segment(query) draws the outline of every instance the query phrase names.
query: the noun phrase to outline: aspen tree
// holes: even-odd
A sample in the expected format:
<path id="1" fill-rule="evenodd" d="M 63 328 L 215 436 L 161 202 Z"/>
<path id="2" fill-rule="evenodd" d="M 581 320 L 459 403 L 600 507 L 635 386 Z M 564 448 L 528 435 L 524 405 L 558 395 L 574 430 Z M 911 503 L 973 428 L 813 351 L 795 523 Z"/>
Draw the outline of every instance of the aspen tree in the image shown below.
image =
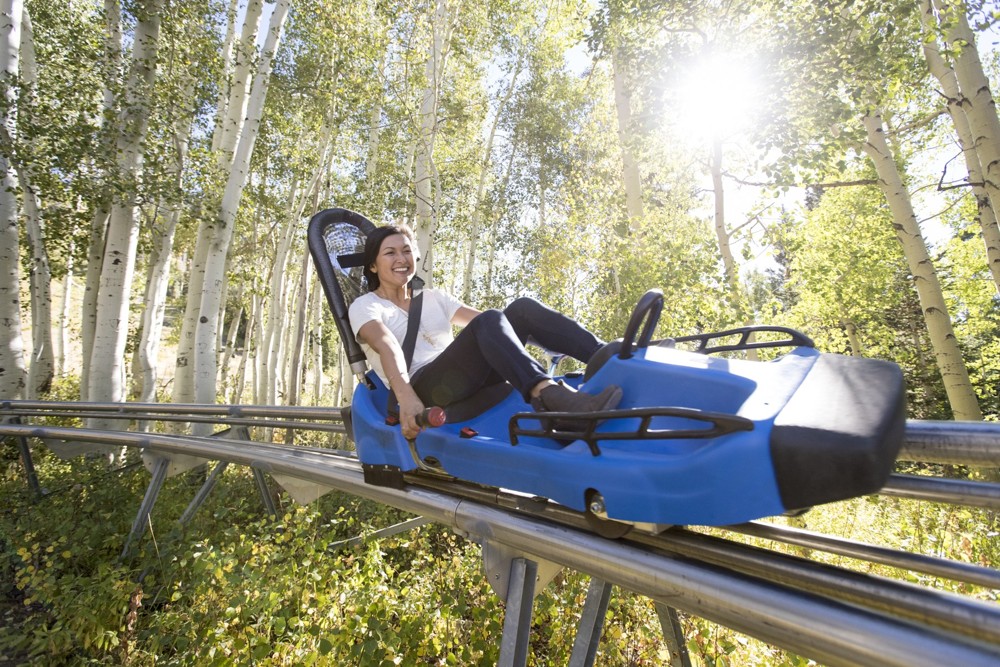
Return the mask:
<path id="1" fill-rule="evenodd" d="M 87 261 L 81 309 L 81 331 L 82 361 L 80 381 L 80 399 L 89 401 L 89 375 L 97 318 L 97 302 L 100 289 L 101 271 L 104 259 L 105 241 L 111 208 L 110 197 L 102 192 L 93 204 L 94 208 L 88 236 Z M 115 116 L 118 103 L 118 79 L 123 57 L 122 13 L 120 0 L 104 0 L 103 11 L 105 26 L 104 48 L 101 66 L 104 83 L 102 94 L 102 115 L 99 122 L 100 147 L 103 153 L 110 156 L 114 153 L 114 126 L 106 121 Z"/>
<path id="2" fill-rule="evenodd" d="M 31 258 L 29 275 L 32 331 L 32 349 L 28 372 L 27 394 L 30 399 L 40 398 L 50 389 L 54 375 L 54 360 L 52 330 L 51 272 L 42 217 L 42 206 L 32 162 L 35 154 L 41 150 L 31 137 L 25 140 L 25 157 L 16 167 L 21 193 L 26 232 Z M 25 10 L 22 17 L 20 53 L 21 91 L 18 113 L 20 121 L 35 122 L 35 91 L 37 84 L 37 71 L 32 27 L 29 12 Z"/>
<path id="3" fill-rule="evenodd" d="M 997 120 L 997 111 L 975 47 L 976 41 L 963 14 L 958 26 L 949 32 L 949 38 L 959 46 L 960 54 L 952 68 L 940 53 L 937 40 L 929 37 L 923 41 L 923 50 L 930 72 L 940 83 L 960 145 L 968 173 L 970 186 L 977 205 L 980 227 L 987 254 L 987 263 L 997 290 L 1000 291 L 1000 229 L 996 212 L 1000 203 L 1000 173 L 995 165 L 1000 158 L 1000 124 Z M 925 26 L 934 31 L 939 27 L 931 0 L 921 0 L 921 15 Z M 961 5 L 953 4 L 949 7 L 952 12 L 961 12 Z M 963 71 L 964 87 L 959 81 L 958 70 Z M 992 164 L 994 173 L 988 174 L 984 167 Z M 963 89 L 975 91 L 970 95 L 963 94 Z M 948 3 L 936 3 L 941 7 Z"/>
<path id="4" fill-rule="evenodd" d="M 428 55 L 425 61 L 425 86 L 421 95 L 419 114 L 419 135 L 415 149 L 414 191 L 415 195 L 415 232 L 420 258 L 417 273 L 430 287 L 433 283 L 433 270 L 434 266 L 433 241 L 438 223 L 437 206 L 434 193 L 437 186 L 435 182 L 434 146 L 438 128 L 437 116 L 439 100 L 455 17 L 451 12 L 447 0 L 435 0 L 433 13 L 430 19 L 430 39 Z"/>
<path id="5" fill-rule="evenodd" d="M 873 162 L 879 177 L 879 185 L 893 214 L 895 231 L 903 249 L 920 301 L 921 308 L 933 346 L 936 360 L 955 418 L 961 420 L 981 420 L 982 416 L 975 393 L 972 388 L 966 367 L 953 330 L 951 321 L 938 278 L 921 232 L 909 197 L 885 137 L 885 130 L 881 115 L 875 110 L 862 117 L 867 137 L 863 150 Z"/>
<path id="6" fill-rule="evenodd" d="M 125 399 L 124 372 L 124 356 L 130 312 L 130 299 L 136 259 L 139 225 L 136 216 L 136 184 L 142 175 L 143 145 L 148 125 L 150 95 L 155 76 L 162 4 L 162 0 L 150 0 L 139 7 L 131 66 L 122 109 L 116 143 L 117 167 L 122 178 L 130 185 L 114 196 L 108 226 L 97 305 L 96 325 L 88 381 L 88 398 L 94 401 L 117 402 Z M 105 420 L 94 420 L 92 426 L 99 427 L 105 424 Z"/>
<path id="7" fill-rule="evenodd" d="M 0 397 L 7 399 L 22 398 L 26 380 L 20 312 L 18 209 L 15 178 L 9 156 L 5 150 L 0 156 Z M 0 122 L 9 136 L 14 134 L 13 102 L 17 96 L 12 84 L 17 74 L 23 4 L 20 0 L 0 0 L 0 78 L 5 102 Z"/>
<path id="8" fill-rule="evenodd" d="M 262 0 L 250 0 L 244 16 L 239 43 L 230 49 L 233 54 L 232 76 L 227 85 L 220 86 L 216 112 L 223 117 L 217 118 L 212 139 L 212 149 L 218 175 L 223 178 L 231 171 L 236 143 L 242 131 L 251 92 L 249 88 L 250 72 L 262 11 Z M 177 349 L 173 396 L 173 402 L 195 402 L 196 335 L 202 310 L 202 296 L 205 291 L 205 274 L 208 262 L 210 245 L 215 242 L 215 230 L 211 217 L 218 212 L 212 208 L 218 204 L 214 198 L 209 199 L 202 213 L 195 247 L 187 299 Z M 235 12 L 228 15 L 227 34 L 234 33 Z M 230 67 L 229 53 L 224 48 L 224 67 Z"/>
<path id="9" fill-rule="evenodd" d="M 523 52 L 519 51 L 509 74 L 509 80 L 504 93 L 497 105 L 484 148 L 479 173 L 476 192 L 472 205 L 472 224 L 469 235 L 469 247 L 464 272 L 462 297 L 464 302 L 470 302 L 472 298 L 472 288 L 474 281 L 476 257 L 483 225 L 484 209 L 484 198 L 488 177 L 492 172 L 492 155 L 497 129 L 517 86 L 519 76 L 522 70 L 524 58 Z"/>
<path id="10" fill-rule="evenodd" d="M 174 237 L 181 215 L 180 203 L 169 199 L 156 209 L 164 213 L 152 222 L 151 233 L 153 247 L 151 260 L 148 267 L 143 311 L 140 324 L 140 339 L 136 351 L 136 361 L 133 375 L 137 389 L 138 400 L 142 402 L 156 402 L 156 386 L 158 378 L 158 359 L 168 287 L 173 257 Z M 178 106 L 182 111 L 174 120 L 173 126 L 174 140 L 174 153 L 166 174 L 178 192 L 182 186 L 182 176 L 189 145 L 191 127 L 194 121 L 193 96 L 193 80 L 187 75 L 182 83 L 182 99 Z"/>
<path id="11" fill-rule="evenodd" d="M 257 70 L 253 80 L 247 107 L 247 119 L 240 133 L 233 161 L 233 167 L 229 174 L 219 209 L 206 231 L 209 239 L 198 319 L 195 334 L 195 400 L 200 403 L 216 403 L 216 385 L 218 361 L 218 334 L 222 294 L 225 281 L 225 266 L 234 230 L 239 202 L 249 175 L 250 160 L 259 130 L 270 77 L 273 59 L 278 47 L 290 4 L 290 0 L 278 0 L 273 10 Z"/>

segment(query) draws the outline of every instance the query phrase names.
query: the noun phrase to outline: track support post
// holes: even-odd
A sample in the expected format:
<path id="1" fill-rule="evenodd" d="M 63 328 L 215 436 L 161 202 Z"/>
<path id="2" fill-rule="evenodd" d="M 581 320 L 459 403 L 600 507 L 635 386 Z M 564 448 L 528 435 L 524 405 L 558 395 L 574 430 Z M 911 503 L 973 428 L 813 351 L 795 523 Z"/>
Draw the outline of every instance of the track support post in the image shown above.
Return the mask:
<path id="1" fill-rule="evenodd" d="M 137 515 L 133 523 L 131 531 L 127 538 L 119 559 L 120 563 L 125 561 L 132 544 L 143 531 L 153 507 L 167 475 L 170 462 L 168 458 L 161 457 L 156 459 L 153 466 L 152 476 Z"/>
<path id="2" fill-rule="evenodd" d="M 186 524 L 192 519 L 195 512 L 199 509 L 215 486 L 219 478 L 228 465 L 229 461 L 218 461 L 177 522 L 182 526 Z M 210 437 L 223 439 L 242 440 L 250 440 L 249 429 L 245 426 L 235 426 L 216 433 Z"/>
<path id="3" fill-rule="evenodd" d="M 250 466 L 254 476 L 261 498 L 266 510 L 272 517 L 277 515 L 277 510 L 269 489 L 266 478 L 265 472 L 254 465 Z"/>
<path id="4" fill-rule="evenodd" d="M 683 633 L 676 610 L 659 601 L 655 601 L 654 606 L 660 621 L 664 641 L 670 652 L 670 658 L 669 667 L 691 667 L 691 662 L 684 639 Z"/>
<path id="5" fill-rule="evenodd" d="M 511 564 L 505 615 L 498 667 L 524 667 L 527 663 L 530 630 L 536 579 L 538 572 L 538 565 L 535 561 L 524 558 L 515 558 Z"/>
<path id="6" fill-rule="evenodd" d="M 17 436 L 13 439 L 17 441 L 20 454 L 30 490 L 34 499 L 37 500 L 44 494 L 40 486 L 34 466 L 31 452 L 28 443 L 27 438 L 22 436 Z M 7 417 L 2 420 L 2 423 L 17 424 L 22 424 L 20 417 Z"/>
<path id="7" fill-rule="evenodd" d="M 218 461 L 215 466 L 178 520 L 179 525 L 185 525 L 192 519 L 194 514 L 204 502 L 213 489 L 222 473 L 228 465 L 228 461 Z"/>
<path id="8" fill-rule="evenodd" d="M 601 579 L 591 578 L 587 596 L 581 616 L 573 649 L 569 663 L 570 667 L 594 667 L 598 648 L 609 603 L 612 585 Z"/>

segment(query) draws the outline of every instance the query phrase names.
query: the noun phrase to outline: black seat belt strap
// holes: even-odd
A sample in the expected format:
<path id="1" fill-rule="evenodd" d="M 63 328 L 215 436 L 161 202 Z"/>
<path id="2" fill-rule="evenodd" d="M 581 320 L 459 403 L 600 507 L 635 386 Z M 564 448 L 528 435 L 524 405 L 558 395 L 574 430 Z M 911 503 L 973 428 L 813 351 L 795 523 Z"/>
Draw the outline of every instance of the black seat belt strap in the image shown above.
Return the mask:
<path id="1" fill-rule="evenodd" d="M 408 321 L 406 334 L 402 343 L 402 347 L 407 373 L 412 363 L 422 310 L 422 303 L 423 291 L 420 291 L 412 298 L 408 314 Z M 390 385 L 387 403 L 387 417 L 391 419 L 394 415 L 398 421 L 398 402 L 394 392 Z"/>
<path id="2" fill-rule="evenodd" d="M 402 343 L 402 348 L 404 355 L 407 372 L 411 368 L 415 345 L 418 332 L 422 309 L 422 302 L 423 292 L 421 291 L 415 295 L 411 301 L 408 317 L 408 323 L 406 335 Z"/>

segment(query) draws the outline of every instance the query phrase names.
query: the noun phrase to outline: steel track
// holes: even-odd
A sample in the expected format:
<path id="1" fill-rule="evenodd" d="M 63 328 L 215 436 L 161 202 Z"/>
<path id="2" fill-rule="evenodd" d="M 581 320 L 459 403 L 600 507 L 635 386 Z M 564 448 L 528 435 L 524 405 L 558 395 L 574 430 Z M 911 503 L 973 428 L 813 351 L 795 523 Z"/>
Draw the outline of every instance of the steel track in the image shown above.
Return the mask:
<path id="1" fill-rule="evenodd" d="M 360 465 L 352 453 L 328 449 L 209 438 L 0 423 L 0 435 L 141 447 L 147 464 L 161 457 L 192 456 L 234 463 L 316 484 L 325 489 L 337 489 L 425 516 L 475 540 L 502 544 L 528 556 L 574 569 L 829 664 L 932 665 L 1000 665 L 1000 607 L 992 603 L 785 553 L 793 547 L 851 558 L 864 570 L 876 564 L 981 587 L 983 598 L 1000 590 L 998 570 L 761 522 L 739 525 L 711 534 L 677 527 L 655 536 L 635 532 L 616 542 L 592 535 L 583 515 L 540 499 L 465 483 L 442 476 L 407 475 L 405 490 L 364 485 Z M 232 419 L 252 421 L 256 425 L 308 429 L 322 426 L 297 420 L 338 421 L 340 415 L 329 410 L 279 408 L 263 406 L 207 406 L 145 405 L 2 402 L 0 413 L 9 417 L 114 415 L 122 419 L 164 419 L 197 416 L 220 424 Z M 1000 466 L 1000 428 L 991 425 L 909 421 L 902 459 L 958 465 Z M 976 505 L 989 504 L 997 485 L 968 482 L 982 488 L 969 495 L 963 486 L 952 490 L 945 501 Z M 747 535 L 779 545 L 781 550 L 750 546 L 738 540 Z M 906 492 L 921 499 L 942 500 L 941 496 L 919 490 Z M 894 477 L 885 493 L 899 495 L 900 480 Z"/>

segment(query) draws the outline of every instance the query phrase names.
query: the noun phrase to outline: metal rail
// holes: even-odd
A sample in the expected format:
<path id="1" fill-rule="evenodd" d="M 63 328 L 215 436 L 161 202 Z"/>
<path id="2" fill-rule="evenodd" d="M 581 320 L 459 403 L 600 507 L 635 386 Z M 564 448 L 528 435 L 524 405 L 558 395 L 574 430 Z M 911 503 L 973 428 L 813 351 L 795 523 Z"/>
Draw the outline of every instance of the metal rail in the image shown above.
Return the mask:
<path id="1" fill-rule="evenodd" d="M 83 418 L 97 412 L 102 418 L 141 419 L 167 419 L 166 415 L 175 415 L 177 421 L 196 421 L 185 417 L 202 417 L 312 420 L 333 423 L 342 423 L 341 408 L 325 408 L 321 407 L 212 404 L 60 402 L 52 401 L 0 400 L 0 413 L 24 417 L 59 414 L 63 416 Z M 1000 467 L 1000 423 L 908 420 L 899 460 L 980 467 Z"/>
<path id="2" fill-rule="evenodd" d="M 983 467 L 1000 467 L 1000 423 L 992 422 L 968 422 L 907 420 L 905 438 L 902 450 L 899 455 L 899 460 Z"/>
<path id="3" fill-rule="evenodd" d="M 409 486 L 401 491 L 365 485 L 359 464 L 347 451 L 257 443 L 243 436 L 227 439 L 25 425 L 17 423 L 21 417 L 50 415 L 138 420 L 191 421 L 329 430 L 340 421 L 340 410 L 270 406 L 62 403 L 0 400 L 0 436 L 47 438 L 142 448 L 154 476 L 142 505 L 151 505 L 173 457 L 196 457 L 251 466 L 260 483 L 266 471 L 303 502 L 334 488 L 406 510 L 447 525 L 495 550 L 511 553 L 509 601 L 523 610 L 504 636 L 501 663 L 523 664 L 526 641 L 524 611 L 535 584 L 515 573 L 564 566 L 592 575 L 595 606 L 585 611 L 572 664 L 593 664 L 593 627 L 585 634 L 584 621 L 593 624 L 612 583 L 650 597 L 667 613 L 666 635 L 673 606 L 829 664 L 1000 664 L 1000 608 L 965 597 L 832 566 L 683 529 L 674 529 L 655 537 L 637 534 L 625 540 L 609 541 L 590 534 L 583 516 L 541 499 L 462 483 L 446 477 L 406 476 Z M 729 531 L 996 589 L 1000 588 L 998 570 L 762 523 L 729 527 Z M 1000 425 L 909 421 L 901 459 L 957 465 L 1000 466 Z M 1000 507 L 1000 485 L 940 478 L 896 475 L 883 494 L 986 507 Z"/>

